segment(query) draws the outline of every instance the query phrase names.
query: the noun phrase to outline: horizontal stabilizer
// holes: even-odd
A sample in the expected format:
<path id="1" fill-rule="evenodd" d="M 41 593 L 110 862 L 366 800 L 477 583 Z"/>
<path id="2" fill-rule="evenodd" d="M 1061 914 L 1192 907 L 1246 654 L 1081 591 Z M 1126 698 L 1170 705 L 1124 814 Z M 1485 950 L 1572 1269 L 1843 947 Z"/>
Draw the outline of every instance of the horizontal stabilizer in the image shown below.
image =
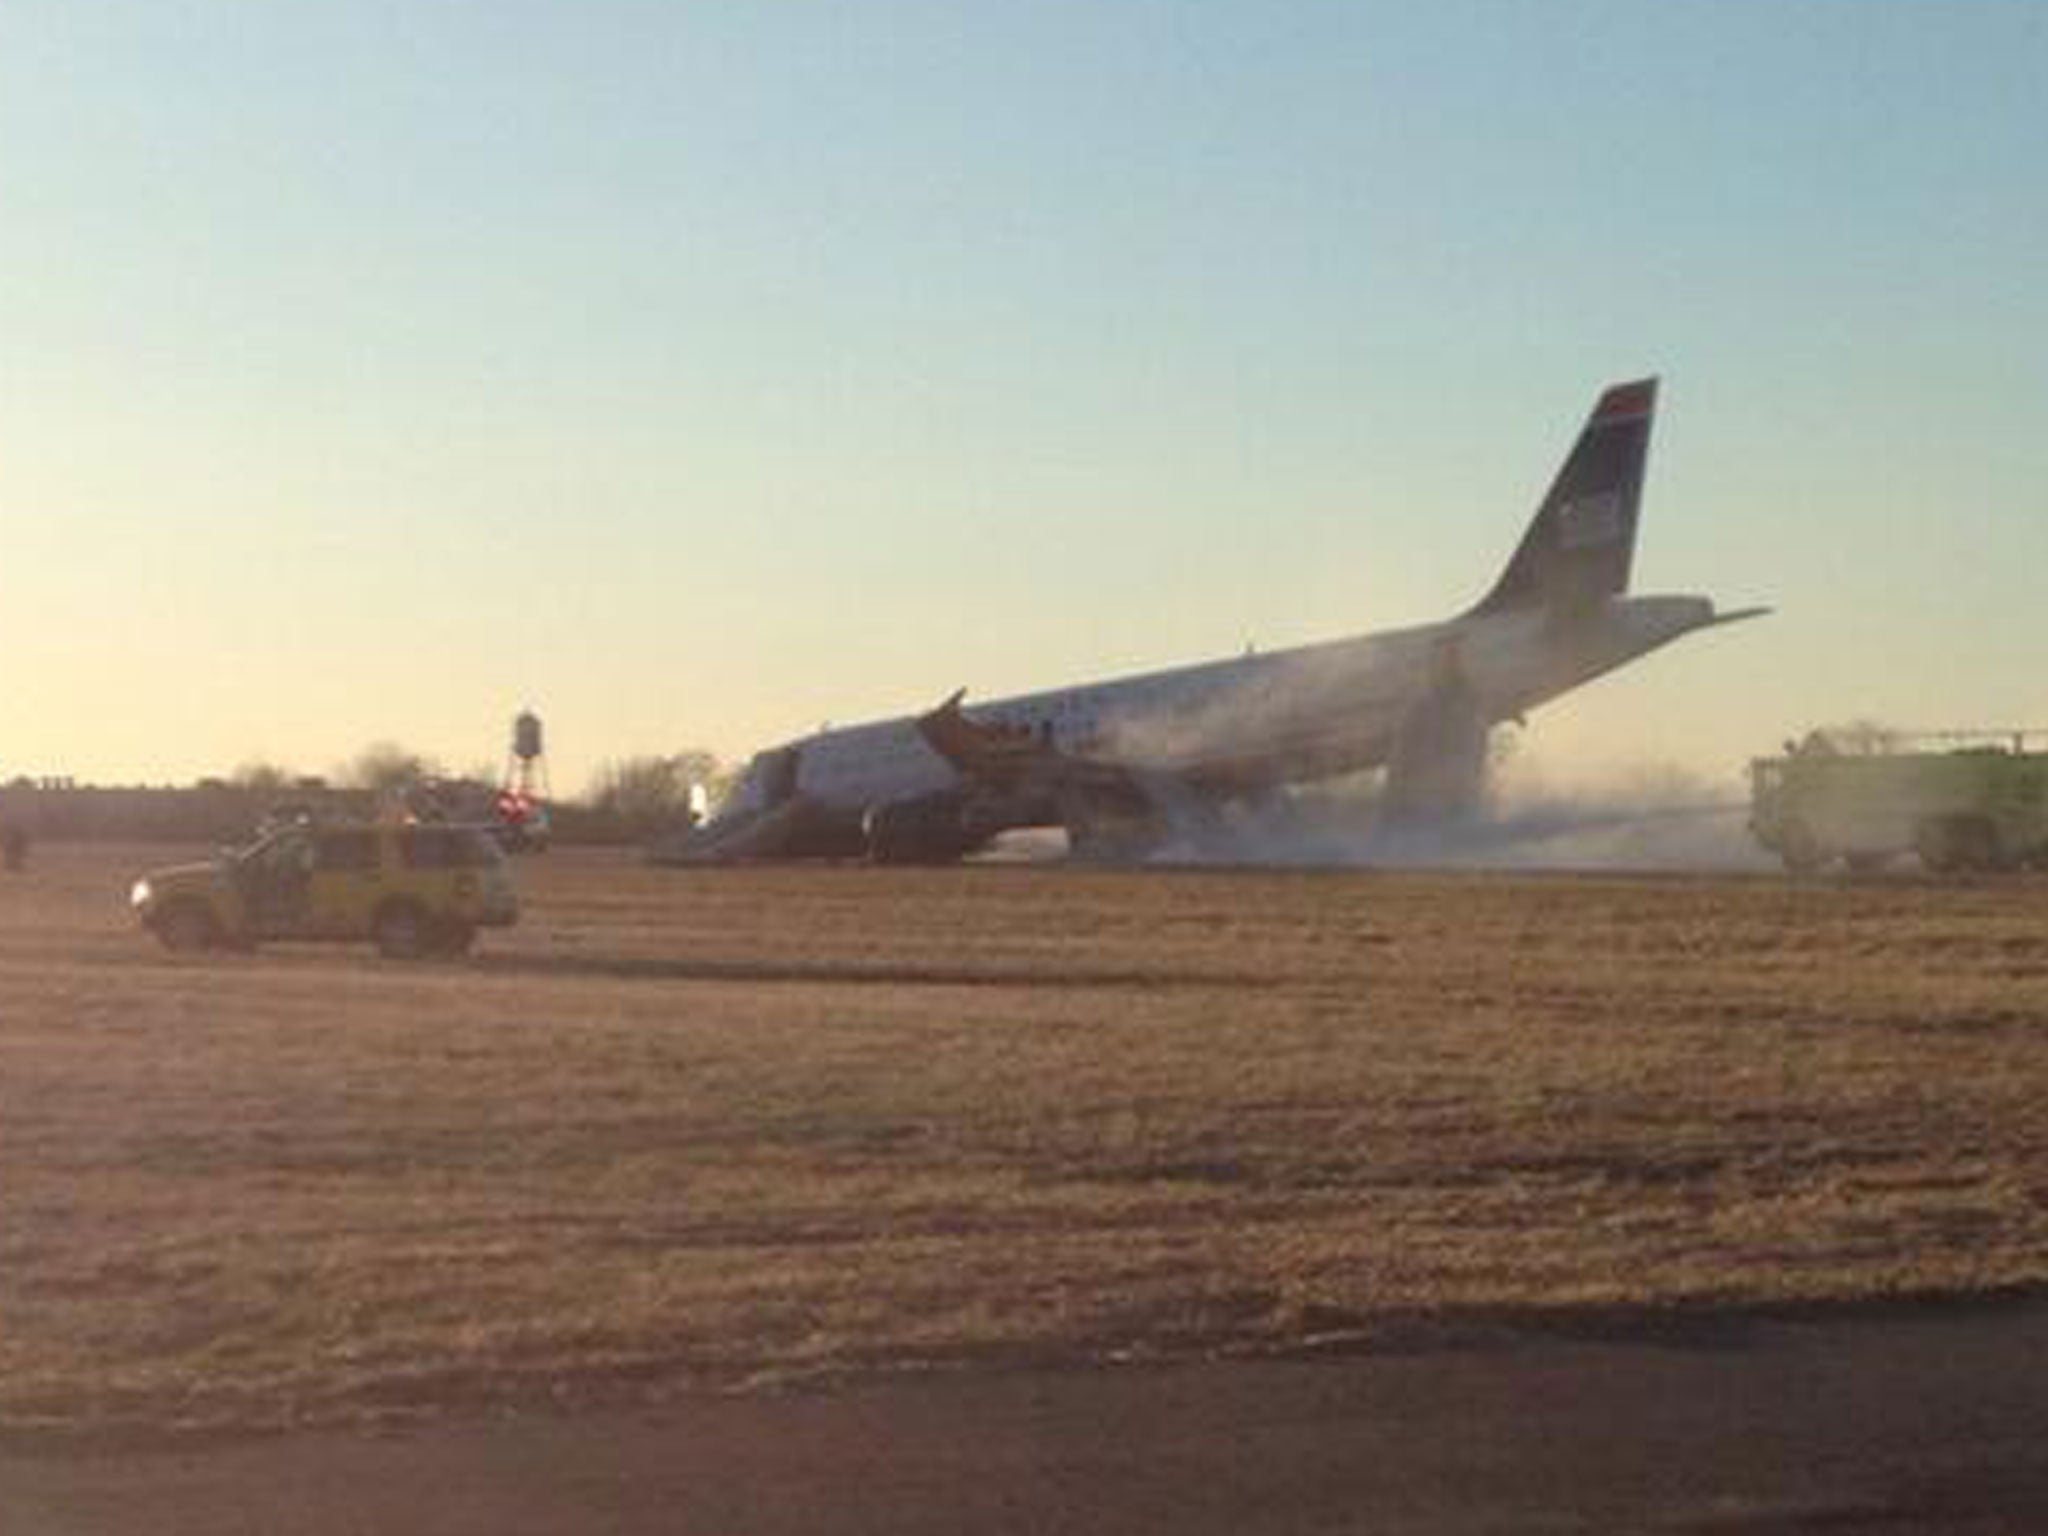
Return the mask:
<path id="1" fill-rule="evenodd" d="M 1752 606 L 1723 613 L 1718 613 L 1702 627 L 1718 627 L 1772 614 L 1774 610 L 1768 606 Z"/>

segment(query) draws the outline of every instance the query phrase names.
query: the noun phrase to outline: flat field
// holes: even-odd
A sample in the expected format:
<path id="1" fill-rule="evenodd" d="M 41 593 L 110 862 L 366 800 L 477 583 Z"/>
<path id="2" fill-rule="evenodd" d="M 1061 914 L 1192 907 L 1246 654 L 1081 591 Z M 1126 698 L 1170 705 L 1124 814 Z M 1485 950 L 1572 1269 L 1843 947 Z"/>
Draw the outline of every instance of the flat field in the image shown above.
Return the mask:
<path id="1" fill-rule="evenodd" d="M 365 950 L 279 947 L 256 956 L 170 957 L 128 924 L 127 880 L 177 850 L 49 847 L 0 887 L 0 1432 L 18 1440 L 116 1431 L 251 1430 L 665 1396 L 905 1368 L 1146 1359 L 1472 1340 L 1528 1327 L 1656 1327 L 1724 1313 L 2048 1288 L 2048 890 L 2038 886 L 1346 872 L 650 870 L 624 855 L 566 851 L 521 864 L 528 917 L 465 961 L 392 964 Z"/>

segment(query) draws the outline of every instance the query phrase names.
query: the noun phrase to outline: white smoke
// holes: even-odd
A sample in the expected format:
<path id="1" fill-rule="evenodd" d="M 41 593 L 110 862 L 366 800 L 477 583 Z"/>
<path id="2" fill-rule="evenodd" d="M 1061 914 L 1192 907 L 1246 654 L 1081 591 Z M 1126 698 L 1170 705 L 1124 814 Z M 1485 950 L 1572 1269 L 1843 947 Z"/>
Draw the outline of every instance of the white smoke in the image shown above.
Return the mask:
<path id="1" fill-rule="evenodd" d="M 1173 836 L 1153 861 L 1267 865 L 1667 871 L 1740 871 L 1775 867 L 1748 834 L 1745 787 L 1673 765 L 1640 764 L 1560 773 L 1511 759 L 1493 764 L 1485 800 L 1474 816 L 1433 826 L 1387 826 L 1380 814 L 1378 774 L 1278 794 L 1257 805 L 1236 806 L 1199 838 Z"/>
<path id="2" fill-rule="evenodd" d="M 1398 825 L 1381 811 L 1382 771 L 1283 791 L 1216 809 L 1190 795 L 1169 792 L 1178 765 L 1214 760 L 1247 738 L 1247 720 L 1283 731 L 1287 723 L 1339 712 L 1351 673 L 1336 649 L 1273 657 L 1269 665 L 1251 667 L 1199 707 L 1112 722 L 1102 739 L 1083 746 L 1084 754 L 1159 771 L 1150 795 L 1169 832 L 1147 863 L 1626 870 L 1743 870 L 1775 867 L 1747 832 L 1747 785 L 1736 772 L 1717 778 L 1671 764 L 1641 763 L 1562 768 L 1536 762 L 1512 728 L 1497 727 L 1490 738 L 1485 788 L 1475 814 L 1425 826 Z M 1389 644 L 1381 663 L 1419 677 L 1428 652 Z M 1044 857 L 1054 844 L 1011 840 L 998 856 Z"/>
<path id="3" fill-rule="evenodd" d="M 1775 868 L 1775 862 L 1749 834 L 1747 785 L 1738 775 L 1710 776 L 1677 764 L 1648 762 L 1591 765 L 1559 770 L 1512 758 L 1495 771 L 1486 816 L 1453 853 L 1453 861 L 1485 867 L 1566 869 L 1739 871 Z"/>

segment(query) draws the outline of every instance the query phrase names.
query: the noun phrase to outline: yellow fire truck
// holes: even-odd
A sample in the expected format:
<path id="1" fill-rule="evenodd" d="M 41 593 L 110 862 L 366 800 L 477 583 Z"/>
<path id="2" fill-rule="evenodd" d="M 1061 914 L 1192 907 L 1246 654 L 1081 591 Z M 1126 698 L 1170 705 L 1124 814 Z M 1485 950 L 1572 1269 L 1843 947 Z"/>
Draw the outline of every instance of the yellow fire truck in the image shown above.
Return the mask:
<path id="1" fill-rule="evenodd" d="M 1751 764 L 1751 830 L 1793 872 L 1816 872 L 1837 861 L 1858 872 L 1874 871 L 1909 855 L 1936 872 L 2003 870 L 2048 863 L 2048 731 L 2011 730 L 1838 736 L 1815 731 L 1780 755 Z"/>

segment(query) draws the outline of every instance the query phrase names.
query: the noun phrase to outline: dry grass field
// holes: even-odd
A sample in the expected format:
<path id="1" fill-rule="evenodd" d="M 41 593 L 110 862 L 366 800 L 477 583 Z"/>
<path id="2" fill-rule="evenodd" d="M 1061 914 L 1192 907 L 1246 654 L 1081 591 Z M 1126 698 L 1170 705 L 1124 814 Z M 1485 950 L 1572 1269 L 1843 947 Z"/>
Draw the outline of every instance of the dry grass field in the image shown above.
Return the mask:
<path id="1" fill-rule="evenodd" d="M 463 962 L 385 963 L 366 950 L 291 948 L 209 960 L 167 956 L 127 923 L 127 879 L 171 850 L 43 847 L 27 876 L 0 879 L 0 1431 L 16 1438 L 113 1430 L 258 1429 L 781 1383 L 837 1373 L 1020 1360 L 1097 1361 L 1470 1338 L 1520 1326 L 1683 1319 L 1720 1310 L 2021 1289 L 2048 1283 L 2048 900 L 2037 886 L 1796 885 L 1776 880 L 1335 873 L 646 869 L 617 854 L 560 853 L 524 864 L 528 921 Z"/>

